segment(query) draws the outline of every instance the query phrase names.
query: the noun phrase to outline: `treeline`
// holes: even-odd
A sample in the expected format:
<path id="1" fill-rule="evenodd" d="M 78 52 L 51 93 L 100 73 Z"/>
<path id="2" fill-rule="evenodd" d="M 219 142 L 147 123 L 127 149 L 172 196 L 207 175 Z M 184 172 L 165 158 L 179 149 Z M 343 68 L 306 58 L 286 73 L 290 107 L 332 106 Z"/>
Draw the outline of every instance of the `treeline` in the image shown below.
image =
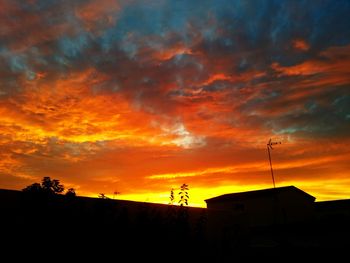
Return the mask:
<path id="1" fill-rule="evenodd" d="M 52 179 L 49 177 L 43 177 L 41 183 L 34 183 L 22 189 L 23 192 L 33 194 L 51 195 L 62 194 L 65 190 L 64 184 L 63 186 L 58 179 Z M 76 193 L 74 188 L 69 188 L 68 190 L 67 188 L 65 195 L 70 196 L 76 196 Z"/>

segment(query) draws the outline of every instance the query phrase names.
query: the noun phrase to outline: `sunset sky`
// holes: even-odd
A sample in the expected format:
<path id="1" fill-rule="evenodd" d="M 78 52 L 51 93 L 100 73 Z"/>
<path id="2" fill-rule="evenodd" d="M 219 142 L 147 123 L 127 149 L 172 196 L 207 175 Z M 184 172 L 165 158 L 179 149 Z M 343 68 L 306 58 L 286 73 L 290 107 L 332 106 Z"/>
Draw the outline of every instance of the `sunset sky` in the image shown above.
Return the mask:
<path id="1" fill-rule="evenodd" d="M 115 191 L 121 192 L 116 198 L 141 201 L 168 203 L 171 188 L 178 189 L 183 182 L 189 184 L 190 206 L 205 206 L 204 199 L 227 193 L 273 187 L 266 147 L 268 140 L 281 141 L 271 152 L 277 187 L 293 185 L 315 196 L 317 201 L 350 197 L 350 1 L 259 1 L 129 0 L 61 0 L 0 0 L 0 188 L 19 190 L 45 176 L 60 180 L 66 188 L 74 187 L 78 195 L 93 196 L 103 193 L 112 198 Z"/>

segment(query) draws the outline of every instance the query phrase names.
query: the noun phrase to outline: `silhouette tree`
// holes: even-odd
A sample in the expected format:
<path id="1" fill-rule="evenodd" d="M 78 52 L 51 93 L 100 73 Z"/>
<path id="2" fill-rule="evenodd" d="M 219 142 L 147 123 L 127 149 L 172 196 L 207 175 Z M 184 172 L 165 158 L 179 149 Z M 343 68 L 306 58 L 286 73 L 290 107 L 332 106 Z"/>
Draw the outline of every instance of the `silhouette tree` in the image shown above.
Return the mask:
<path id="1" fill-rule="evenodd" d="M 43 192 L 42 188 L 40 184 L 41 183 L 34 183 L 28 186 L 21 190 L 24 192 L 33 193 L 39 193 Z"/>
<path id="2" fill-rule="evenodd" d="M 108 198 L 104 193 L 100 193 L 98 196 L 98 198 L 104 199 L 108 199 Z"/>
<path id="3" fill-rule="evenodd" d="M 113 195 L 113 199 L 115 199 L 115 196 L 119 195 L 122 193 L 118 191 L 114 191 Z"/>
<path id="4" fill-rule="evenodd" d="M 63 192 L 64 190 L 64 186 L 61 184 L 60 184 L 59 180 L 55 179 L 53 180 L 52 181 L 50 177 L 44 177 L 42 180 L 42 189 L 46 192 L 52 194 L 58 194 Z"/>
<path id="5" fill-rule="evenodd" d="M 54 193 L 59 194 L 57 193 L 62 193 L 64 190 L 64 185 L 60 184 L 59 180 L 55 179 L 51 182 L 53 182 L 52 188 L 54 192 Z"/>
<path id="6" fill-rule="evenodd" d="M 180 206 L 184 206 L 184 205 L 188 206 L 188 201 L 189 197 L 188 190 L 189 190 L 188 185 L 184 183 L 184 184 L 181 185 L 179 194 L 180 196 L 179 204 Z"/>
<path id="7" fill-rule="evenodd" d="M 66 193 L 65 195 L 68 197 L 75 197 L 76 195 L 75 189 L 73 188 L 69 188 Z"/>
<path id="8" fill-rule="evenodd" d="M 55 194 L 59 194 L 63 192 L 64 191 L 64 187 L 57 179 L 51 180 L 51 178 L 49 177 L 43 177 L 41 184 L 37 183 L 35 183 L 24 188 L 23 190 L 24 192 L 33 193 L 38 193 Z"/>

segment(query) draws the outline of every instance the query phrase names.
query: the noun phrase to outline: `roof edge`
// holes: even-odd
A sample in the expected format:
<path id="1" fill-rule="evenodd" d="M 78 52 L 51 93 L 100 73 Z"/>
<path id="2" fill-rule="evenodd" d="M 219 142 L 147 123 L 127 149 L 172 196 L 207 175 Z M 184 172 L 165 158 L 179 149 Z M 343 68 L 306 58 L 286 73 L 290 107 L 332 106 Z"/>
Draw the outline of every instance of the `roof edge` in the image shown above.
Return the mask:
<path id="1" fill-rule="evenodd" d="M 236 197 L 245 195 L 256 194 L 260 194 L 264 192 L 269 193 L 273 192 L 274 191 L 279 192 L 282 190 L 287 189 L 291 189 L 296 190 L 301 193 L 302 193 L 306 196 L 314 201 L 317 199 L 315 197 L 300 189 L 292 185 L 290 186 L 286 186 L 274 188 L 270 188 L 255 190 L 250 191 L 240 192 L 226 194 L 203 200 L 207 203 L 213 201 L 217 201 L 230 197 Z"/>

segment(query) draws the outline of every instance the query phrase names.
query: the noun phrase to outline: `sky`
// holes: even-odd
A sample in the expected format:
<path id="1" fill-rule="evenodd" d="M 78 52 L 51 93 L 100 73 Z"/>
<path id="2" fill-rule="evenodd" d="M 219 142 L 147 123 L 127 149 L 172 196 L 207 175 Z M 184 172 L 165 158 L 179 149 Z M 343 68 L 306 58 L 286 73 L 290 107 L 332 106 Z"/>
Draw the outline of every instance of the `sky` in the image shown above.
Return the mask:
<path id="1" fill-rule="evenodd" d="M 272 163 L 277 187 L 293 185 L 316 197 L 316 201 L 350 198 L 350 1 L 319 1 L 183 0 L 74 0 L 0 0 L 0 188 L 19 190 L 47 176 L 61 181 L 66 188 L 74 187 L 78 195 L 97 197 L 100 192 L 111 198 L 151 202 L 169 203 L 170 189 L 175 188 L 175 203 L 179 200 L 178 189 L 184 183 L 189 185 L 189 205 L 205 206 L 204 200 L 222 194 L 273 187 L 266 145 L 270 138 L 275 142 L 281 142 L 271 150 Z"/>

